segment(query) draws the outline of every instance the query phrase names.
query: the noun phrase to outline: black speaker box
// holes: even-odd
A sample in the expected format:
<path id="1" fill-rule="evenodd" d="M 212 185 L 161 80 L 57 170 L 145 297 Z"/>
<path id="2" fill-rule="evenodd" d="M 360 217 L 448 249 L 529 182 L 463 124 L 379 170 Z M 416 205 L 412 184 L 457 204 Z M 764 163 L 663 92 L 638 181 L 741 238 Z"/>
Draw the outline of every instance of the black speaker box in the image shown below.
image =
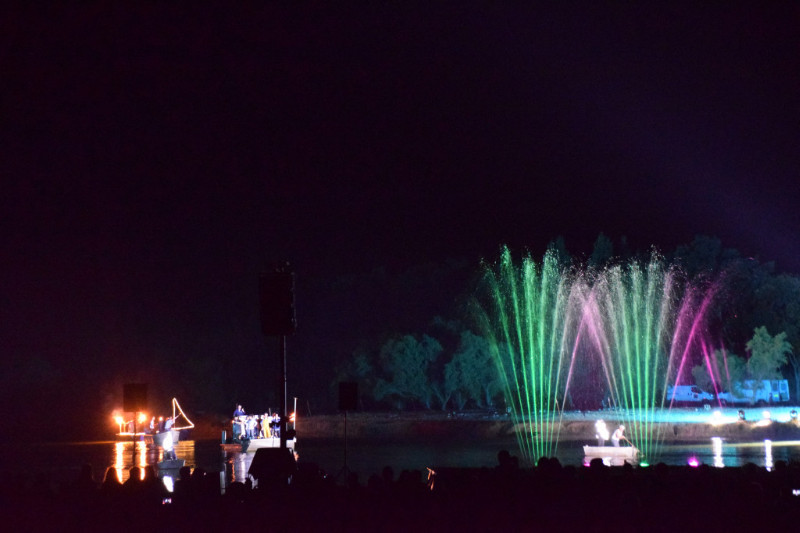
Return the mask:
<path id="1" fill-rule="evenodd" d="M 259 485 L 283 485 L 288 484 L 290 479 L 297 470 L 297 466 L 292 449 L 287 448 L 259 448 L 256 452 L 252 460 L 248 473 L 258 480 Z"/>
<path id="2" fill-rule="evenodd" d="M 270 272 L 259 275 L 259 294 L 262 331 L 266 336 L 284 336 L 294 334 L 296 326 L 294 299 L 294 274 L 290 272 Z"/>
<path id="3" fill-rule="evenodd" d="M 357 409 L 358 397 L 358 384 L 355 382 L 339 382 L 339 398 L 338 409 L 341 411 L 352 411 Z"/>
<path id="4" fill-rule="evenodd" d="M 123 384 L 123 410 L 126 412 L 137 412 L 147 410 L 147 384 Z"/>

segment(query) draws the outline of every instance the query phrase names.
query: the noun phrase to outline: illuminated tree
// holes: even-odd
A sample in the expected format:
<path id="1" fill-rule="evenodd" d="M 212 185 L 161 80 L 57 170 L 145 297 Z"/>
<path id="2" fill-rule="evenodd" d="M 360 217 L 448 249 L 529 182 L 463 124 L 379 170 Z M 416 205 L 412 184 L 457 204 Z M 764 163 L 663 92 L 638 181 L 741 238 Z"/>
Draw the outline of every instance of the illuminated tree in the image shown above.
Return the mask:
<path id="1" fill-rule="evenodd" d="M 567 266 L 572 262 L 572 258 L 566 247 L 564 236 L 558 236 L 555 240 L 550 242 L 547 247 L 547 251 L 556 259 L 557 264 L 563 267 Z"/>
<path id="2" fill-rule="evenodd" d="M 723 250 L 721 240 L 715 237 L 701 235 L 697 235 L 689 245 L 682 245 L 677 247 L 675 254 L 676 260 L 681 266 L 689 277 L 695 277 L 699 275 L 705 275 L 718 272 L 720 267 Z"/>
<path id="3" fill-rule="evenodd" d="M 747 373 L 749 378 L 758 382 L 764 380 L 777 379 L 781 377 L 779 368 L 787 363 L 787 354 L 792 353 L 792 346 L 786 339 L 786 333 L 782 332 L 774 336 L 770 335 L 764 326 L 755 329 L 753 338 L 747 343 L 746 347 L 750 354 L 747 364 Z"/>
<path id="4" fill-rule="evenodd" d="M 771 276 L 759 285 L 753 307 L 753 315 L 757 323 L 765 325 L 769 330 L 786 332 L 786 340 L 793 346 L 800 345 L 800 278 L 791 275 L 784 274 L 776 276 Z M 795 397 L 800 397 L 800 356 L 792 351 L 786 353 L 789 364 L 791 368 L 795 384 Z"/>
<path id="5" fill-rule="evenodd" d="M 709 360 L 697 365 L 692 368 L 692 375 L 697 386 L 702 389 L 709 392 L 717 390 L 728 391 L 732 390 L 733 384 L 747 379 L 746 361 L 743 357 L 717 349 Z"/>
<path id="6" fill-rule="evenodd" d="M 429 380 L 428 370 L 431 365 L 438 358 L 442 351 L 442 347 L 438 341 L 427 335 L 423 335 L 420 342 L 412 335 L 405 335 L 399 338 L 387 341 L 382 347 L 379 354 L 379 361 L 385 377 L 378 379 L 375 388 L 375 398 L 379 401 L 385 399 L 392 401 L 397 408 L 402 408 L 405 402 L 421 402 L 428 410 L 432 407 L 435 391 Z"/>
<path id="7" fill-rule="evenodd" d="M 740 394 L 745 390 L 751 391 L 754 397 L 757 389 L 762 386 L 762 381 L 781 378 L 780 367 L 787 363 L 787 355 L 791 355 L 793 349 L 783 333 L 773 336 L 768 333 L 767 328 L 763 326 L 755 329 L 754 334 L 746 346 L 750 354 L 748 359 L 719 350 L 715 351 L 709 362 L 705 362 L 692 368 L 692 374 L 698 387 L 709 391 L 714 390 L 714 386 Z"/>
<path id="8" fill-rule="evenodd" d="M 603 268 L 611 259 L 613 255 L 613 243 L 606 235 L 601 232 L 595 241 L 591 255 L 588 262 L 590 267 L 599 268 Z"/>
<path id="9" fill-rule="evenodd" d="M 360 399 L 360 401 L 371 397 L 374 393 L 374 388 L 376 384 L 376 379 L 375 374 L 376 370 L 373 364 L 370 352 L 366 349 L 362 347 L 353 352 L 352 357 L 338 366 L 335 370 L 335 376 L 331 384 L 331 390 L 333 394 L 337 393 L 340 382 L 358 382 L 361 389 L 365 393 Z"/>
<path id="10" fill-rule="evenodd" d="M 501 387 L 496 367 L 494 363 L 489 342 L 483 337 L 477 335 L 470 331 L 463 331 L 461 337 L 460 345 L 452 358 L 459 364 L 463 386 L 469 399 L 473 400 L 478 407 L 489 407 L 493 405 L 495 397 L 500 391 Z"/>

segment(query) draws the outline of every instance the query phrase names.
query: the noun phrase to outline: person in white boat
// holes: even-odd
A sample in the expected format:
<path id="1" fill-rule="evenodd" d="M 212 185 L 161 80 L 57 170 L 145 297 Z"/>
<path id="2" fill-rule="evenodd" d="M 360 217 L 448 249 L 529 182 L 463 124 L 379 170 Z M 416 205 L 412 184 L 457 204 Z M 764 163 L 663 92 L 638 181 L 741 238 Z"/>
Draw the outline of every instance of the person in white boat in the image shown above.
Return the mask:
<path id="1" fill-rule="evenodd" d="M 609 439 L 609 432 L 607 426 L 603 420 L 598 420 L 595 425 L 596 431 L 596 436 L 599 447 L 603 447 L 605 442 L 605 441 Z"/>
<path id="2" fill-rule="evenodd" d="M 178 459 L 174 450 L 174 444 L 171 433 L 168 433 L 164 438 L 162 444 L 163 454 L 164 460 L 173 460 Z"/>
<path id="3" fill-rule="evenodd" d="M 172 417 L 167 417 L 164 425 L 165 431 L 167 431 L 171 430 L 174 424 L 174 421 Z"/>
<path id="4" fill-rule="evenodd" d="M 612 443 L 614 447 L 620 447 L 620 440 L 624 440 L 630 442 L 624 434 L 625 429 L 625 425 L 620 425 L 614 432 L 611 438 Z"/>

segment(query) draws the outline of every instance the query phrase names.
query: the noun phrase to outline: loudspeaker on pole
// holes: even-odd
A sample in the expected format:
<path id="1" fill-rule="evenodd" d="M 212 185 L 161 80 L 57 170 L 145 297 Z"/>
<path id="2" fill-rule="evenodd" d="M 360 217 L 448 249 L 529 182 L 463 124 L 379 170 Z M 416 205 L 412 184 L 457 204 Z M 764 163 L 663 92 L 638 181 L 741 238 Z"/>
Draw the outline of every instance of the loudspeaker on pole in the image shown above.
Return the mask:
<path id="1" fill-rule="evenodd" d="M 293 272 L 286 271 L 263 272 L 259 277 L 259 293 L 262 333 L 268 336 L 285 336 L 293 334 L 296 328 L 294 293 L 295 277 Z"/>
<path id="2" fill-rule="evenodd" d="M 352 411 L 357 409 L 358 399 L 358 384 L 355 382 L 339 382 L 339 400 L 338 409 L 341 411 Z"/>
<path id="3" fill-rule="evenodd" d="M 139 383 L 123 384 L 123 410 L 126 412 L 137 412 L 147 410 L 147 385 Z"/>

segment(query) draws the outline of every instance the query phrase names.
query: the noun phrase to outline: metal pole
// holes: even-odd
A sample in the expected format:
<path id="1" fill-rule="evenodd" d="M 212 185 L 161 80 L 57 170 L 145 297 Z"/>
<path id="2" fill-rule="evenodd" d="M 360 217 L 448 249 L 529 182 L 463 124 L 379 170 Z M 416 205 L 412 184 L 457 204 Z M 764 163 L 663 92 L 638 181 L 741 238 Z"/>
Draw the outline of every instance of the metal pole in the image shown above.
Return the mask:
<path id="1" fill-rule="evenodd" d="M 132 467 L 136 465 L 136 422 L 137 414 L 138 413 L 134 412 L 133 420 L 132 453 Z"/>
<path id="2" fill-rule="evenodd" d="M 286 337 L 282 334 L 279 338 L 280 348 L 280 381 L 279 390 L 280 408 L 279 412 L 280 420 L 279 426 L 280 436 L 280 448 L 284 449 L 287 447 L 286 430 L 287 387 L 286 362 Z"/>

